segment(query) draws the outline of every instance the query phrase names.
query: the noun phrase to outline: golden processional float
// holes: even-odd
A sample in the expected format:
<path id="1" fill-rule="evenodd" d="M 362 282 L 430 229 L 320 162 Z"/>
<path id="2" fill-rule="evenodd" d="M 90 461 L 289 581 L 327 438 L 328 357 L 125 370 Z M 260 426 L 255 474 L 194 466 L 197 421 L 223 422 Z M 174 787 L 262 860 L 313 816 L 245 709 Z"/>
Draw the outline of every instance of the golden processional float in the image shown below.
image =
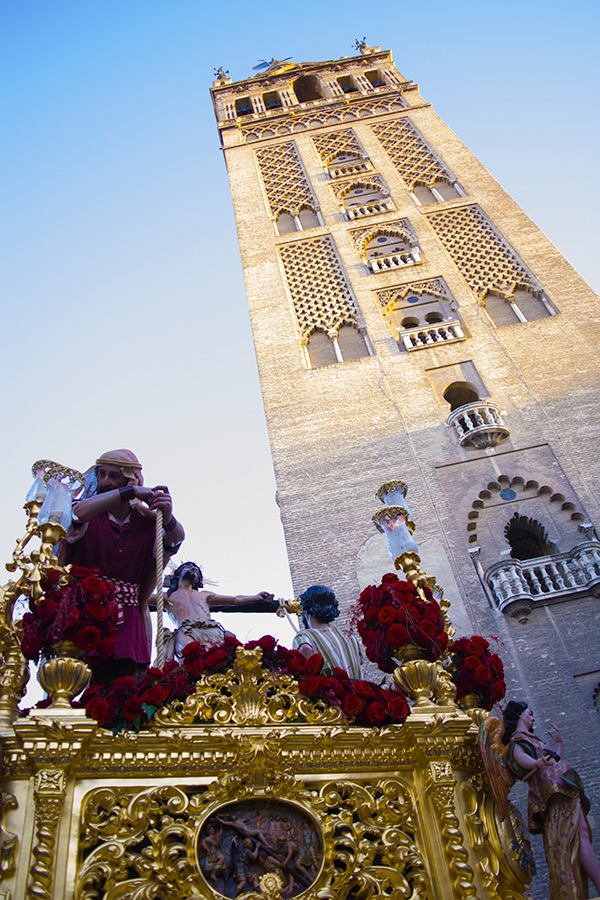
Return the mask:
<path id="1" fill-rule="evenodd" d="M 30 674 L 22 650 L 23 610 L 39 604 L 48 581 L 65 583 L 70 573 L 57 562 L 56 547 L 65 535 L 64 497 L 81 479 L 80 474 L 44 460 L 33 467 L 38 476 L 25 504 L 28 525 L 7 567 L 14 577 L 0 591 L 2 785 L 0 797 L 0 900 L 125 900 L 196 900 L 200 898 L 336 900 L 378 898 L 401 900 L 524 900 L 531 876 L 529 845 L 515 808 L 501 821 L 483 769 L 477 727 L 486 715 L 475 696 L 465 696 L 458 707 L 449 656 L 431 662 L 410 642 L 398 650 L 393 682 L 412 703 L 404 724 L 357 726 L 338 706 L 300 692 L 298 677 L 265 667 L 261 647 L 237 648 L 228 670 L 200 675 L 191 694 L 150 710 L 145 727 L 113 733 L 71 703 L 89 682 L 90 668 L 64 643 L 39 667 L 38 678 L 49 698 L 47 708 L 18 709 Z M 396 569 L 404 574 L 401 584 L 423 598 L 438 596 L 451 646 L 453 630 L 446 616 L 447 606 L 434 579 L 422 574 L 403 482 L 383 484 L 377 495 L 383 504 L 373 521 L 385 533 Z"/>

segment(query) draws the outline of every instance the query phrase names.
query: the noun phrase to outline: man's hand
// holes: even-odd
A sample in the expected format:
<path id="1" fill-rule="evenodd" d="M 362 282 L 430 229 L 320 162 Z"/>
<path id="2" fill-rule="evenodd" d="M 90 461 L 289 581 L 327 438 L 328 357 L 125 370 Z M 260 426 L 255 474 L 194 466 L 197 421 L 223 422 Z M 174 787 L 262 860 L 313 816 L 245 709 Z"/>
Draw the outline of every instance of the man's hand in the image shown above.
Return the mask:
<path id="1" fill-rule="evenodd" d="M 136 496 L 145 501 L 153 511 L 161 510 L 163 515 L 163 522 L 168 523 L 172 517 L 172 500 L 167 486 L 163 485 L 158 485 L 151 489 L 143 488 L 136 488 Z M 138 495 L 138 490 L 149 492 L 149 499 Z"/>

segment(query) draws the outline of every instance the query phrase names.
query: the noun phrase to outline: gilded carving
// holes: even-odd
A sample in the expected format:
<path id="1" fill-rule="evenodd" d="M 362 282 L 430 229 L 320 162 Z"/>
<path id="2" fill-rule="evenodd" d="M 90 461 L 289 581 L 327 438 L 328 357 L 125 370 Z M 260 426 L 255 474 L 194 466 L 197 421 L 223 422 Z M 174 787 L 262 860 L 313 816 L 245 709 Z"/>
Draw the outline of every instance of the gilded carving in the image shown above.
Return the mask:
<path id="1" fill-rule="evenodd" d="M 313 702 L 299 693 L 297 682 L 293 677 L 286 675 L 274 675 L 261 667 L 261 649 L 249 651 L 239 648 L 237 654 L 236 661 L 231 672 L 203 677 L 197 684 L 195 693 L 183 702 L 176 702 L 156 713 L 153 720 L 158 725 L 189 725 L 195 722 L 214 722 L 219 725 L 252 725 L 283 724 L 290 721 L 300 720 L 316 724 L 328 724 L 344 721 L 340 711 L 320 701 Z"/>
<path id="2" fill-rule="evenodd" d="M 464 846 L 464 840 L 460 828 L 460 822 L 455 810 L 455 783 L 451 765 L 448 761 L 431 761 L 429 765 L 428 779 L 429 783 L 429 793 L 439 818 L 442 832 L 442 839 L 448 863 L 455 897 L 464 900 L 477 897 L 477 889 L 475 883 L 475 874 L 468 861 L 468 853 Z"/>
<path id="3" fill-rule="evenodd" d="M 4 816 L 6 810 L 16 809 L 18 805 L 16 797 L 13 794 L 0 791 L 0 880 L 10 875 L 14 872 L 16 864 L 16 857 L 19 840 L 17 835 L 5 829 L 4 824 Z"/>

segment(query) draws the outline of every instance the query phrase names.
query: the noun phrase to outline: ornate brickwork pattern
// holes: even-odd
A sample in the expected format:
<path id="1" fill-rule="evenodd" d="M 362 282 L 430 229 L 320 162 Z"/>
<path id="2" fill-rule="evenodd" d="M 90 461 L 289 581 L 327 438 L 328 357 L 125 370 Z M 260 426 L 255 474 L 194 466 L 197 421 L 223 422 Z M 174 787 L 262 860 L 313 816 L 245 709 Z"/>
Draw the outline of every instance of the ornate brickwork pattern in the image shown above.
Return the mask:
<path id="1" fill-rule="evenodd" d="M 427 294 L 440 299 L 454 300 L 443 279 L 439 278 L 424 281 L 414 282 L 379 291 L 374 292 L 377 299 L 380 305 L 383 309 L 387 309 L 391 305 L 404 301 L 409 294 Z"/>
<path id="2" fill-rule="evenodd" d="M 453 176 L 427 145 L 418 131 L 408 118 L 402 118 L 373 125 L 372 130 L 382 144 L 406 183 L 412 190 L 416 183 L 430 187 L 438 180 L 454 181 Z"/>
<path id="3" fill-rule="evenodd" d="M 372 99 L 338 107 L 329 107 L 314 113 L 301 114 L 294 111 L 293 118 L 286 118 L 264 122 L 241 128 L 244 141 L 248 142 L 290 134 L 295 131 L 301 131 L 314 128 L 337 124 L 367 117 L 376 116 L 405 109 L 406 103 L 401 97 L 397 96 L 387 99 Z"/>
<path id="4" fill-rule="evenodd" d="M 354 132 L 350 129 L 342 129 L 337 131 L 318 135 L 313 138 L 313 142 L 324 163 L 328 163 L 335 155 L 348 153 L 363 156 L 363 152 L 355 137 Z"/>
<path id="5" fill-rule="evenodd" d="M 274 218 L 284 210 L 296 216 L 304 206 L 316 211 L 317 206 L 293 142 L 288 142 L 256 151 L 256 155 L 271 211 Z"/>
<path id="6" fill-rule="evenodd" d="M 399 220 L 389 221 L 378 225 L 374 225 L 353 230 L 348 233 L 354 247 L 358 252 L 362 253 L 370 240 L 379 234 L 384 235 L 399 235 L 412 247 L 418 246 L 418 239 L 416 234 L 407 217 Z"/>
<path id="7" fill-rule="evenodd" d="M 280 248 L 281 257 L 298 322 L 304 339 L 308 339 L 312 330 L 319 328 L 329 332 L 335 332 L 344 323 L 359 325 L 357 308 L 337 257 L 332 239 L 326 236 L 311 240 L 291 243 Z"/>
<path id="8" fill-rule="evenodd" d="M 481 301 L 490 291 L 504 298 L 517 288 L 537 292 L 542 287 L 510 246 L 502 237 L 482 210 L 477 206 L 465 206 L 427 216 L 434 230 L 473 292 Z"/>

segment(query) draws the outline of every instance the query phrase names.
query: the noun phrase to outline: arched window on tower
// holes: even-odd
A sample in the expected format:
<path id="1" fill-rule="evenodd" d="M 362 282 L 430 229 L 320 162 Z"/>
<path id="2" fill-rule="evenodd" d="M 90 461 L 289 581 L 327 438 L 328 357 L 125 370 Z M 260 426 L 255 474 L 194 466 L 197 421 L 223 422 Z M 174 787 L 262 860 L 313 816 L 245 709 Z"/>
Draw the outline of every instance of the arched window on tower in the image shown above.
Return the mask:
<path id="1" fill-rule="evenodd" d="M 357 326 L 349 324 L 344 324 L 339 327 L 337 334 L 333 333 L 328 334 L 318 329 L 313 330 L 306 346 L 311 369 L 330 365 L 334 363 L 356 359 L 370 355 L 368 347 L 364 337 Z"/>
<path id="2" fill-rule="evenodd" d="M 327 99 L 327 92 L 325 86 L 322 81 L 316 74 L 299 76 L 293 83 L 293 89 L 299 103 L 307 102 L 324 99 Z"/>
<path id="3" fill-rule="evenodd" d="M 458 183 L 439 179 L 432 184 L 416 182 L 412 189 L 412 195 L 419 205 L 427 205 L 457 198 L 464 195 L 464 191 L 461 192 L 458 188 Z"/>
<path id="4" fill-rule="evenodd" d="M 283 235 L 297 231 L 297 226 L 295 218 L 287 211 L 281 211 L 277 218 L 276 223 L 277 231 L 279 235 Z"/>
<path id="5" fill-rule="evenodd" d="M 467 404 L 473 403 L 480 399 L 477 389 L 472 385 L 467 382 L 454 382 L 447 387 L 443 393 L 443 397 L 450 405 L 451 412 Z"/>
<path id="6" fill-rule="evenodd" d="M 302 228 L 302 230 L 307 230 L 312 228 L 319 227 L 321 223 L 317 214 L 314 210 L 308 207 L 305 207 L 300 210 L 298 217 Z"/>
<path id="7" fill-rule="evenodd" d="M 393 209 L 393 202 L 382 186 L 374 183 L 353 183 L 345 190 L 340 197 L 343 209 L 348 219 L 354 219 L 366 215 L 378 213 Z"/>
<path id="8" fill-rule="evenodd" d="M 515 512 L 505 528 L 505 536 L 511 548 L 511 558 L 523 561 L 552 555 L 558 552 L 556 545 L 549 540 L 546 530 L 537 520 L 526 517 Z"/>
<path id="9" fill-rule="evenodd" d="M 495 327 L 500 327 L 518 323 L 522 323 L 549 316 L 554 314 L 552 308 L 542 292 L 535 292 L 531 290 L 517 288 L 507 297 L 499 296 L 490 292 L 485 296 L 484 307 L 487 315 Z"/>
<path id="10" fill-rule="evenodd" d="M 370 355 L 364 339 L 358 328 L 352 325 L 342 325 L 339 329 L 337 339 L 339 349 L 343 360 L 346 361 L 351 359 L 355 359 Z"/>

